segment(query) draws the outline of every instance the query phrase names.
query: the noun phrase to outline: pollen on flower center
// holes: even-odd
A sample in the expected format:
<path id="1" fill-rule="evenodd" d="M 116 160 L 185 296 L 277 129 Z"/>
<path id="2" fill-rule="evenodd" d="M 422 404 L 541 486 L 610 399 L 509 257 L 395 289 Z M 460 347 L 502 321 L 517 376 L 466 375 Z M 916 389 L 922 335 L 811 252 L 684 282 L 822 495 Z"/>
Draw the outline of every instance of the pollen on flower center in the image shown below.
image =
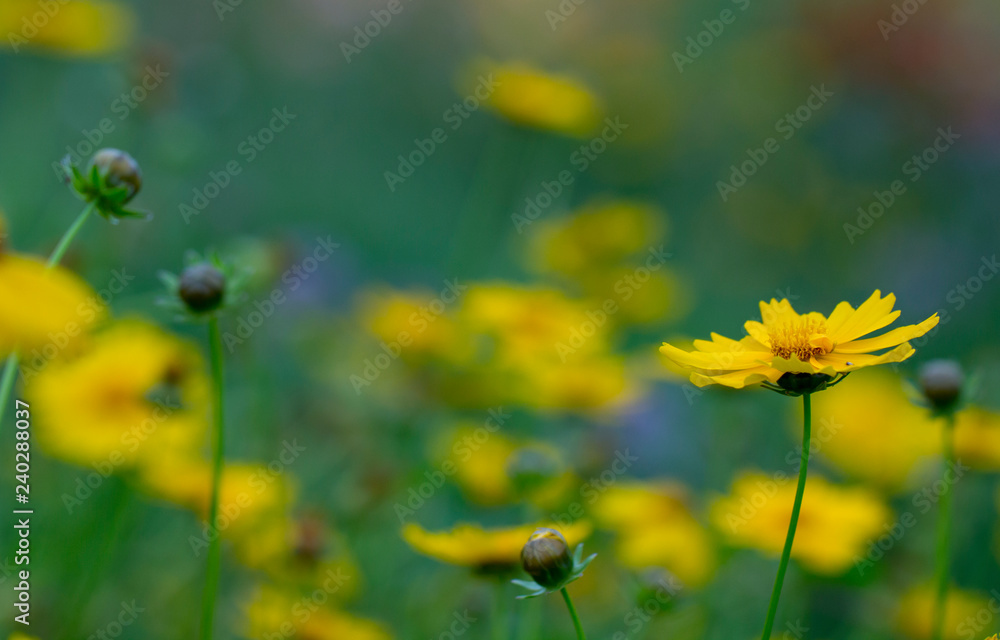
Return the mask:
<path id="1" fill-rule="evenodd" d="M 833 348 L 826 336 L 826 323 L 822 320 L 805 317 L 799 317 L 769 329 L 770 347 L 773 355 L 787 359 L 793 354 L 803 361 L 815 356 L 830 352 Z"/>

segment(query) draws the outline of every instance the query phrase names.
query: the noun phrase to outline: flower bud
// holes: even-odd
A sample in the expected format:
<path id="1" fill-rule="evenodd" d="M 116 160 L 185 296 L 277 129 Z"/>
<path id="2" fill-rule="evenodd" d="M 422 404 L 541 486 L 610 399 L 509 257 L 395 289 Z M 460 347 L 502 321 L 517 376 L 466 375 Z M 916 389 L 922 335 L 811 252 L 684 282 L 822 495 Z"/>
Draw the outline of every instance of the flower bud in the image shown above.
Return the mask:
<path id="1" fill-rule="evenodd" d="M 924 396 L 936 410 L 948 410 L 958 402 L 964 382 L 964 374 L 959 364 L 955 360 L 942 360 L 929 361 L 921 369 L 919 375 L 919 383 Z"/>
<path id="2" fill-rule="evenodd" d="M 141 188 L 142 184 L 141 170 L 137 162 L 127 153 L 117 149 L 106 148 L 98 151 L 92 158 L 88 167 L 88 173 L 95 167 L 108 186 L 114 188 L 125 187 L 128 191 L 128 195 L 120 204 L 125 204 L 134 198 Z"/>
<path id="3" fill-rule="evenodd" d="M 535 581 L 539 585 L 548 589 L 556 588 L 568 579 L 573 573 L 574 563 L 564 537 L 556 530 L 545 528 L 539 528 L 531 536 L 522 549 L 521 558 L 523 568 Z"/>
<path id="4" fill-rule="evenodd" d="M 196 313 L 204 313 L 217 309 L 223 301 L 226 287 L 226 278 L 221 271 L 209 263 L 200 263 L 187 268 L 181 275 L 178 291 L 179 296 L 188 309 Z"/>

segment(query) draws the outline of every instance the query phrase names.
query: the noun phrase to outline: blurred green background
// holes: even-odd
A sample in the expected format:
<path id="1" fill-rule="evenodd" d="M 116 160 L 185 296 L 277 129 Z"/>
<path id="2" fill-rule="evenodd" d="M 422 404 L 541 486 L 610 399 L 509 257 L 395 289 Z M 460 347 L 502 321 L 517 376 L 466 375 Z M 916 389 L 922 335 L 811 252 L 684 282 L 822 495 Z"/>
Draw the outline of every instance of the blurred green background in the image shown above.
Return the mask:
<path id="1" fill-rule="evenodd" d="M 289 437 L 306 444 L 309 453 L 294 464 L 298 511 L 318 510 L 343 537 L 365 580 L 351 611 L 383 621 L 398 638 L 444 638 L 453 611 L 468 609 L 488 621 L 491 590 L 462 571 L 423 559 L 402 542 L 394 505 L 430 466 L 429 443 L 457 419 L 482 423 L 483 411 L 448 404 L 417 386 L 386 380 L 377 394 L 355 395 L 349 379 L 378 348 L 359 344 L 358 296 L 382 286 L 437 291 L 445 279 L 534 283 L 540 279 L 526 264 L 537 229 L 603 197 L 651 204 L 666 227 L 670 269 L 684 282 L 687 312 L 623 328 L 615 349 L 651 359 L 659 343 L 676 335 L 703 337 L 713 330 L 736 338 L 761 299 L 788 297 L 801 310 L 829 311 L 842 299 L 858 304 L 876 288 L 897 294 L 905 325 L 941 312 L 942 326 L 918 346 L 916 361 L 952 356 L 978 373 L 982 404 L 996 408 L 1000 289 L 992 278 L 970 283 L 997 254 L 1000 151 L 1000 6 L 983 0 L 819 3 L 585 1 L 560 2 L 408 0 L 348 62 L 343 50 L 387 3 L 315 0 L 230 5 L 179 0 L 126 4 L 134 22 L 127 41 L 109 51 L 82 52 L 39 41 L 0 51 L 0 204 L 14 250 L 48 253 L 80 207 L 52 168 L 65 154 L 108 146 L 127 150 L 141 163 L 145 185 L 135 204 L 155 214 L 147 222 L 90 222 L 64 262 L 100 291 L 122 271 L 136 278 L 111 304 L 116 315 L 143 314 L 199 340 L 201 327 L 183 325 L 153 303 L 163 293 L 156 272 L 180 270 L 185 252 L 215 248 L 255 263 L 264 295 L 324 237 L 341 246 L 264 326 L 228 357 L 231 458 L 269 461 Z M 110 512 L 125 483 L 109 478 L 79 512 L 68 515 L 59 497 L 73 487 L 81 469 L 39 455 L 33 467 L 33 634 L 45 640 L 93 635 L 132 598 L 147 609 L 123 637 L 180 638 L 195 634 L 203 568 L 186 541 L 200 527 L 192 515 L 134 495 L 116 517 Z M 655 380 L 632 400 L 600 415 L 513 407 L 512 434 L 544 438 L 565 452 L 582 478 L 607 468 L 604 454 L 627 446 L 644 452 L 630 478 L 677 478 L 699 496 L 725 492 L 739 468 L 778 468 L 796 440 L 785 398 L 713 391 L 691 404 L 677 381 Z M 476 109 L 393 191 L 384 176 L 439 127 L 485 61 L 524 64 L 577 80 L 599 104 L 600 118 L 618 118 L 628 129 L 580 173 L 572 155 L 602 130 L 569 135 L 519 123 L 495 109 Z M 905 584 L 929 578 L 933 523 L 927 520 L 878 577 L 821 578 L 794 570 L 786 585 L 785 619 L 804 619 L 810 638 L 901 638 L 891 613 Z M 722 562 L 711 584 L 641 633 L 682 638 L 754 637 L 774 574 L 772 560 L 745 550 Z M 986 592 L 1000 587 L 995 547 L 996 477 L 982 474 L 959 485 L 955 583 Z M 416 521 L 438 530 L 468 520 L 497 525 L 522 522 L 518 506 L 483 511 L 450 486 Z M 620 574 L 605 594 L 577 602 L 594 638 L 627 631 L 628 579 Z M 244 603 L 257 578 L 227 555 L 218 636 L 245 636 Z M 520 234 L 514 217 L 564 169 L 575 181 Z M 720 194 L 720 186 L 771 137 L 779 145 L 735 193 Z M 0 0 L 0 35 L 17 32 L 43 5 Z M 295 116 L 250 162 L 244 144 L 271 122 L 275 108 Z M 184 211 L 233 160 L 242 168 L 196 216 Z M 941 128 L 959 135 L 915 180 L 912 159 L 934 144 Z M 554 598 L 545 602 L 545 638 L 570 638 L 569 624 Z M 906 186 L 879 218 L 861 216 L 896 179 Z M 164 76 L 133 108 L 120 98 L 140 86 L 152 67 Z M 809 115 L 787 140 L 780 122 L 797 110 Z M 0 516 L 4 555 L 12 548 L 11 515 Z M 820 107 L 801 110 L 819 86 L 832 94 Z M 469 638 L 490 637 L 482 621 L 468 629 Z M 4 570 L 2 603 L 9 601 L 12 575 Z M 0 488 L 7 496 L 13 481 L 5 472 Z M 6 612 L 0 629 L 15 627 Z"/>

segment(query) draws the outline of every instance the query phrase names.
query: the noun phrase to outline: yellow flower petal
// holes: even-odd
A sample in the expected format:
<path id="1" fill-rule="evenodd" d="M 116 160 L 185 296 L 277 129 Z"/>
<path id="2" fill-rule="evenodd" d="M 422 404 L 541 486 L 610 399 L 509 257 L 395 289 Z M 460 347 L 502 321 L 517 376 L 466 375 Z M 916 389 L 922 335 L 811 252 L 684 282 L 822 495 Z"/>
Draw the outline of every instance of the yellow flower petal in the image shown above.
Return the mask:
<path id="1" fill-rule="evenodd" d="M 880 336 L 862 340 L 856 340 L 837 345 L 836 352 L 851 354 L 858 353 L 869 353 L 883 349 L 893 347 L 902 343 L 923 335 L 939 323 L 939 315 L 935 314 L 919 324 L 900 327 Z"/>

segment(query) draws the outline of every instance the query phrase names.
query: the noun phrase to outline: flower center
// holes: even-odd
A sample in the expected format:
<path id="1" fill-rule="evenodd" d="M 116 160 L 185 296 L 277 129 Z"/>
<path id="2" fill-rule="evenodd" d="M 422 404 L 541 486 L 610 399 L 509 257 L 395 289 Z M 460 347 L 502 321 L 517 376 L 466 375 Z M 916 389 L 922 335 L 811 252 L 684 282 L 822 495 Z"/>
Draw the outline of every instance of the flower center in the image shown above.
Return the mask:
<path id="1" fill-rule="evenodd" d="M 801 316 L 769 329 L 769 334 L 772 355 L 788 359 L 794 354 L 802 361 L 806 361 L 815 356 L 831 352 L 833 346 L 830 340 L 825 335 L 827 330 L 825 321 L 820 319 Z"/>

